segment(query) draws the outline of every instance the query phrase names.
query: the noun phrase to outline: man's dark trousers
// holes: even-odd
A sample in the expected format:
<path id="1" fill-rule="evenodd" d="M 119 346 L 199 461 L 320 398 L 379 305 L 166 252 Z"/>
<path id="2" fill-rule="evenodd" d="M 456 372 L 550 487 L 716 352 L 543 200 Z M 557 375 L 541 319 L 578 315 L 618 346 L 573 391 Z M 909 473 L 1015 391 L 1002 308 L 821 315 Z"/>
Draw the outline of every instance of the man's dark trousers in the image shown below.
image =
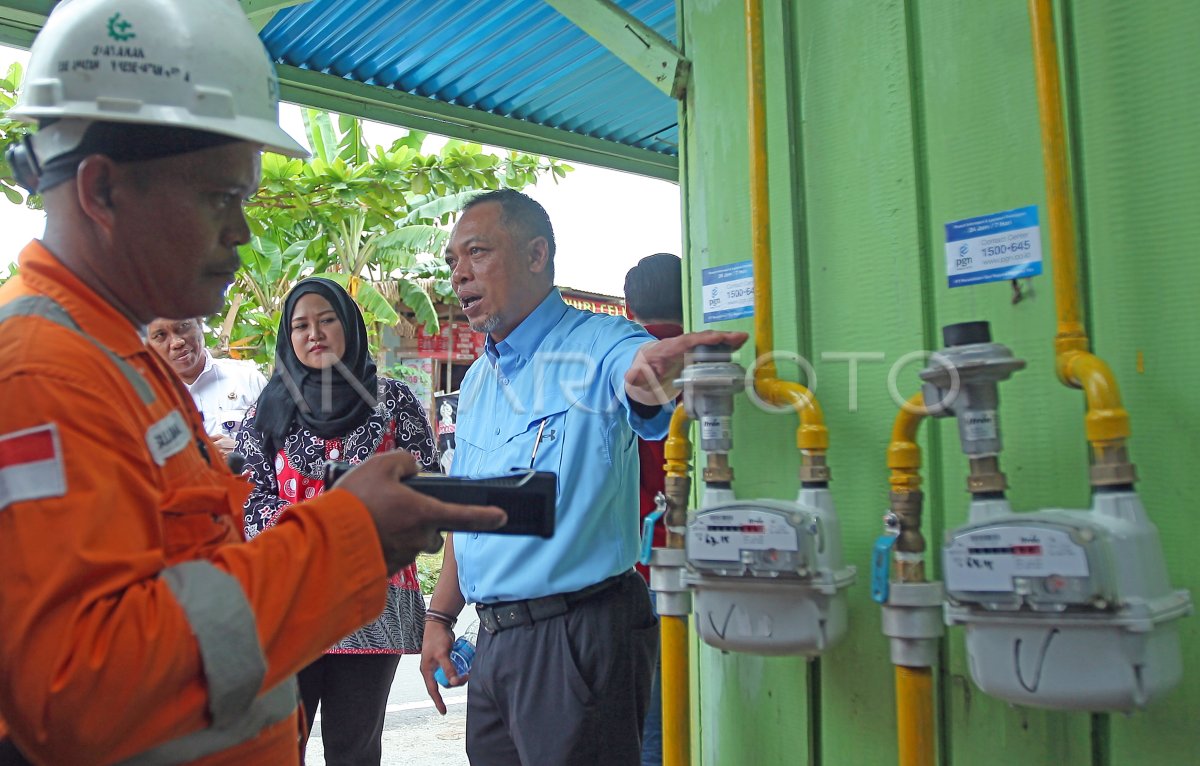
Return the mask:
<path id="1" fill-rule="evenodd" d="M 641 732 L 648 705 L 649 690 L 658 648 L 658 625 L 643 578 L 631 571 L 610 588 L 572 606 L 565 614 L 492 633 L 481 628 L 467 703 L 467 752 L 472 766 L 639 766 L 641 759 Z"/>

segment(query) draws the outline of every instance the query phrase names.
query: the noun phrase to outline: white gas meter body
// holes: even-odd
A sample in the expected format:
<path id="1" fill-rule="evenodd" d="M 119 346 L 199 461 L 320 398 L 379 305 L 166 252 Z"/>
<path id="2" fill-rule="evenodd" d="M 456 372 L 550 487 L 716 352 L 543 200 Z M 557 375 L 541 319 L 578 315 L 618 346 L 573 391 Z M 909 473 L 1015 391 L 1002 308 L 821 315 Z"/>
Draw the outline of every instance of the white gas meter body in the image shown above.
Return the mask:
<path id="1" fill-rule="evenodd" d="M 1157 530 L 1149 520 L 1136 493 L 1117 491 L 1096 494 L 1092 510 L 1052 509 L 1016 514 L 1004 499 L 972 501 L 969 524 L 949 533 L 943 549 L 947 625 L 964 625 L 970 670 L 976 683 L 986 693 L 1012 703 L 1057 710 L 1126 711 L 1137 709 L 1178 683 L 1183 671 L 1175 620 L 1191 612 L 1190 594 L 1170 588 Z"/>
<path id="2" fill-rule="evenodd" d="M 728 489 L 707 489 L 703 507 L 689 513 L 685 542 L 687 569 L 682 578 L 693 591 L 695 625 L 702 640 L 719 649 L 765 655 L 820 655 L 844 634 L 847 624 L 846 589 L 855 579 L 855 568 L 842 563 L 840 526 L 828 488 L 804 488 L 795 503 L 775 500 L 736 500 Z"/>

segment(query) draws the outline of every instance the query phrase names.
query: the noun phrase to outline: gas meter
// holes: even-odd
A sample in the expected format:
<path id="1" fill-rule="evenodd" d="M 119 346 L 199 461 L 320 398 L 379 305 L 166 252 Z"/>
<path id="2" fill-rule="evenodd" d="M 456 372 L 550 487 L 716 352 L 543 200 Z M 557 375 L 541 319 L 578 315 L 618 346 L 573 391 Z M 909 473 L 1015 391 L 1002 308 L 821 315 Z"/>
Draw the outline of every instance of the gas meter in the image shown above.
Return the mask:
<path id="1" fill-rule="evenodd" d="M 1170 588 L 1156 528 L 1149 521 L 1136 493 L 1127 491 L 1097 493 L 1091 511 L 1053 509 L 1014 515 L 1003 501 L 983 501 L 972 505 L 971 523 L 950 533 L 943 550 L 948 625 L 965 625 L 969 664 L 974 680 L 984 692 L 1010 702 L 1053 709 L 1129 712 L 1179 683 L 1182 673 L 1179 639 L 1174 620 L 1191 612 L 1189 592 Z"/>
<path id="2" fill-rule="evenodd" d="M 1158 535 L 1130 483 L 1094 488 L 1092 510 L 1051 509 L 1014 514 L 1005 496 L 1007 481 L 999 467 L 1000 439 L 997 384 L 1024 366 L 1005 346 L 992 342 L 987 322 L 950 325 L 943 330 L 947 347 L 921 375 L 926 384 L 925 401 L 940 401 L 945 406 L 936 414 L 957 416 L 961 445 L 971 464 L 967 485 L 972 495 L 968 524 L 947 534 L 943 554 L 946 624 L 965 626 L 969 664 L 974 681 L 984 692 L 1009 702 L 1051 709 L 1099 711 L 1132 711 L 1179 682 L 1182 672 L 1179 638 L 1173 621 L 1191 612 L 1190 594 L 1170 588 Z"/>
<path id="3" fill-rule="evenodd" d="M 732 447 L 733 397 L 747 385 L 745 370 L 734 362 L 728 346 L 697 346 L 678 382 L 688 416 L 700 424 L 700 445 L 707 454 L 705 489 L 700 508 L 687 513 L 685 527 L 681 513 L 677 527 L 668 524 L 668 534 L 682 535 L 683 548 L 656 548 L 650 556 L 651 583 L 670 616 L 694 611 L 696 628 L 703 641 L 719 649 L 768 655 L 818 655 L 843 636 L 847 625 L 845 590 L 854 580 L 855 567 L 842 565 L 840 528 L 828 487 L 828 472 L 824 464 L 802 471 L 803 485 L 797 501 L 736 499 L 732 490 L 733 472 L 727 459 Z M 648 547 L 652 529 L 644 534 Z"/>
<path id="4" fill-rule="evenodd" d="M 686 538 L 687 571 L 683 578 L 694 590 L 695 625 L 702 640 L 715 648 L 766 655 L 801 654 L 815 657 L 841 638 L 847 627 L 846 589 L 855 579 L 855 567 L 842 565 L 839 525 L 828 488 L 804 488 L 796 503 L 772 500 L 736 501 L 728 490 L 708 490 L 703 508 L 689 514 Z"/>

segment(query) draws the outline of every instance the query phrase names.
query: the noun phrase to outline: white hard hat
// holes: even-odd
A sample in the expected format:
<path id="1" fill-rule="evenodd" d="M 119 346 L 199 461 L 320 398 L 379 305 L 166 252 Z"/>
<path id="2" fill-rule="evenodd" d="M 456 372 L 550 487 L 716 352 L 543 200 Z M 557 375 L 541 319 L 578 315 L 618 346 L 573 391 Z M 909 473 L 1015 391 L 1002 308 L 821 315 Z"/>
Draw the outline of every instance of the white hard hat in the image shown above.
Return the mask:
<path id="1" fill-rule="evenodd" d="M 289 156 L 306 157 L 309 153 L 278 125 L 278 83 L 272 62 L 236 0 L 65 0 L 52 12 L 33 45 L 23 88 L 8 117 L 29 122 L 58 120 L 133 123 L 200 130 L 260 144 L 266 149 Z"/>

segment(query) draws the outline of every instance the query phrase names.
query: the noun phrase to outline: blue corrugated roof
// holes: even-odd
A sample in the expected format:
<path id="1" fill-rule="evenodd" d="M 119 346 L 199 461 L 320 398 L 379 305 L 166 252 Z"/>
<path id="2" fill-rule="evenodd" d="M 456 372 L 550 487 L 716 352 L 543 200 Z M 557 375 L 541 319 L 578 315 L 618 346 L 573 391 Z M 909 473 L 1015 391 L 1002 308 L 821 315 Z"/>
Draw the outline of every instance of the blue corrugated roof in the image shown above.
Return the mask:
<path id="1" fill-rule="evenodd" d="M 510 118 L 672 156 L 678 154 L 677 104 L 542 0 L 313 0 L 281 11 L 262 31 L 261 36 L 276 62 Z M 668 40 L 676 40 L 675 0 L 617 0 L 617 4 Z"/>

